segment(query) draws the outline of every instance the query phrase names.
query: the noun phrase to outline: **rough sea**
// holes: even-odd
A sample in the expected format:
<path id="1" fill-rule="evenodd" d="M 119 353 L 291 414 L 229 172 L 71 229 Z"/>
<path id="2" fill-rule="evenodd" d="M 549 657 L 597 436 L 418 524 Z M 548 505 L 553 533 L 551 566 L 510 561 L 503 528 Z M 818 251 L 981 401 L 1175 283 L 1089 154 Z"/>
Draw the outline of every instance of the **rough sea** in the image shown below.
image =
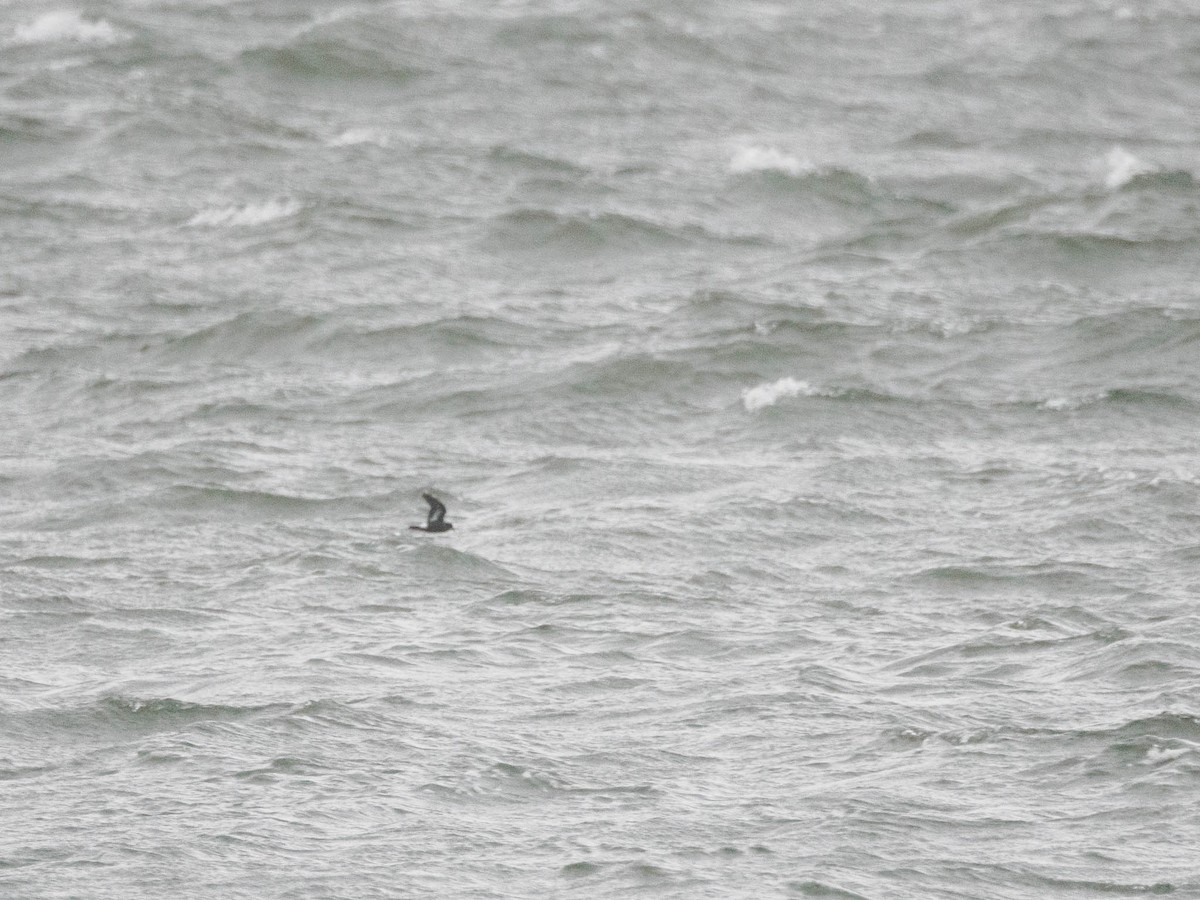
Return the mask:
<path id="1" fill-rule="evenodd" d="M 357 900 L 361 898 L 981 898 L 1200 897 L 1200 6 L 1193 0 L 743 0 L 463 0 L 3 0 L 0 4 L 0 896 L 17 900 Z M 425 535 L 423 491 L 445 501 L 454 531 Z"/>

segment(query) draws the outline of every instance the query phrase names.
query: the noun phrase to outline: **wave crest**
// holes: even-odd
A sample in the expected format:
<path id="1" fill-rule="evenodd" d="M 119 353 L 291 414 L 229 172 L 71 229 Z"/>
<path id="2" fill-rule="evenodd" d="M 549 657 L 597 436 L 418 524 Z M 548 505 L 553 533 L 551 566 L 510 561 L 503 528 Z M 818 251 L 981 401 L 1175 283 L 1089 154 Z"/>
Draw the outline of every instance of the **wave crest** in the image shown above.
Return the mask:
<path id="1" fill-rule="evenodd" d="M 816 389 L 806 382 L 789 377 L 784 377 L 774 382 L 762 384 L 752 388 L 745 389 L 742 393 L 742 399 L 745 409 L 751 413 L 767 407 L 775 405 L 779 400 L 799 396 L 813 396 L 817 393 Z"/>
<path id="2" fill-rule="evenodd" d="M 1104 183 L 1106 188 L 1110 190 L 1117 190 L 1127 185 L 1139 176 L 1156 171 L 1155 167 L 1145 162 L 1120 146 L 1115 146 L 1106 156 L 1104 162 L 1105 168 Z"/>
<path id="3" fill-rule="evenodd" d="M 736 174 L 744 174 L 762 172 L 777 172 L 796 177 L 814 172 L 816 168 L 810 163 L 772 147 L 750 146 L 741 149 L 734 154 L 729 163 L 730 171 Z"/>
<path id="4" fill-rule="evenodd" d="M 123 35 L 106 20 L 88 21 L 75 12 L 67 10 L 59 10 L 43 14 L 29 24 L 17 26 L 14 33 L 15 41 L 22 44 L 40 44 L 70 41 L 85 43 L 108 44 L 118 41 Z"/>
<path id="5" fill-rule="evenodd" d="M 373 144 L 377 146 L 386 148 L 389 142 L 387 136 L 377 129 L 360 127 L 347 129 L 335 137 L 329 139 L 326 144 L 331 147 L 346 147 L 367 144 Z"/>
<path id="6" fill-rule="evenodd" d="M 247 227 L 261 225 L 293 216 L 300 211 L 301 205 L 294 200 L 280 199 L 272 199 L 264 202 L 205 209 L 195 215 L 187 224 L 194 227 Z"/>

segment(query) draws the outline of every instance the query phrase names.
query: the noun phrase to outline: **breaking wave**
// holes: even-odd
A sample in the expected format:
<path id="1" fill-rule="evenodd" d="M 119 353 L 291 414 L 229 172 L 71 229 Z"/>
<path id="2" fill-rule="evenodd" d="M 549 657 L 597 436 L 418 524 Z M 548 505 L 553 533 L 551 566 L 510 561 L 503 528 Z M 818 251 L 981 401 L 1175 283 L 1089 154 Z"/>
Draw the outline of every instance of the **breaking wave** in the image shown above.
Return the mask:
<path id="1" fill-rule="evenodd" d="M 813 396 L 820 393 L 808 383 L 789 377 L 784 377 L 774 382 L 766 383 L 750 388 L 745 389 L 742 393 L 742 402 L 747 411 L 754 412 L 774 405 L 783 399 L 791 398 L 799 396 Z"/>
<path id="2" fill-rule="evenodd" d="M 43 14 L 30 23 L 17 26 L 14 33 L 15 42 L 22 44 L 41 44 L 67 41 L 80 43 L 111 44 L 123 38 L 124 34 L 104 19 L 91 21 L 74 12 L 63 9 Z"/>
<path id="3" fill-rule="evenodd" d="M 257 203 L 209 208 L 194 215 L 186 224 L 192 227 L 252 227 L 266 224 L 295 216 L 303 207 L 296 201 L 288 199 L 273 199 Z"/>

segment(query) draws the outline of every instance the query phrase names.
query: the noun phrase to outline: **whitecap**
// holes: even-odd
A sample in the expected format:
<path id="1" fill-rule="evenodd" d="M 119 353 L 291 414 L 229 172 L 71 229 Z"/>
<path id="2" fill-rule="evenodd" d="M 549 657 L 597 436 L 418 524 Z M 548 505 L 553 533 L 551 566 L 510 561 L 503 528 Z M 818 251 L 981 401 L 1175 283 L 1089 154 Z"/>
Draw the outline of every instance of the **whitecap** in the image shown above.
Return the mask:
<path id="1" fill-rule="evenodd" d="M 1083 401 L 1066 397 L 1053 397 L 1045 400 L 1040 404 L 1042 408 L 1051 411 L 1066 411 L 1078 409 L 1083 405 Z"/>
<path id="2" fill-rule="evenodd" d="M 1041 409 L 1054 412 L 1075 411 L 1104 400 L 1107 396 L 1107 392 L 1096 392 L 1077 396 L 1059 396 L 1047 398 L 1038 404 Z"/>
<path id="3" fill-rule="evenodd" d="M 817 392 L 811 385 L 804 381 L 800 381 L 790 377 L 784 377 L 774 382 L 762 384 L 742 391 L 742 400 L 746 411 L 753 412 L 774 405 L 781 399 L 799 396 L 814 396 Z"/>
<path id="4" fill-rule="evenodd" d="M 1190 751 L 1186 748 L 1182 748 L 1178 747 L 1172 748 L 1155 745 L 1148 750 L 1143 764 L 1153 766 L 1171 761 L 1185 755 Z"/>
<path id="5" fill-rule="evenodd" d="M 300 204 L 293 200 L 269 200 L 264 202 L 237 206 L 236 205 L 203 210 L 195 215 L 187 224 L 191 226 L 204 227 L 246 227 L 260 225 L 292 216 L 299 212 L 301 208 Z"/>
<path id="6" fill-rule="evenodd" d="M 64 41 L 73 41 L 87 43 L 109 44 L 116 41 L 122 36 L 111 24 L 104 20 L 88 21 L 75 12 L 67 10 L 60 10 L 42 14 L 30 24 L 16 26 L 15 38 L 18 43 L 32 44 L 49 43 Z"/>
<path id="7" fill-rule="evenodd" d="M 965 319 L 937 319 L 928 324 L 930 332 L 944 338 L 950 338 L 970 334 L 980 327 L 978 322 Z"/>
<path id="8" fill-rule="evenodd" d="M 327 142 L 330 147 L 339 147 L 354 146 L 364 144 L 374 144 L 381 147 L 387 147 L 387 137 L 375 129 L 365 128 L 349 128 L 337 136 L 332 138 Z"/>
<path id="9" fill-rule="evenodd" d="M 1116 190 L 1126 185 L 1139 175 L 1155 171 L 1155 167 L 1146 163 L 1120 146 L 1115 146 L 1106 156 L 1104 162 L 1105 166 L 1104 185 L 1110 190 Z"/>
<path id="10" fill-rule="evenodd" d="M 772 171 L 780 172 L 795 177 L 814 171 L 812 164 L 772 147 L 750 146 L 741 149 L 734 154 L 729 164 L 730 170 L 736 174 Z"/>

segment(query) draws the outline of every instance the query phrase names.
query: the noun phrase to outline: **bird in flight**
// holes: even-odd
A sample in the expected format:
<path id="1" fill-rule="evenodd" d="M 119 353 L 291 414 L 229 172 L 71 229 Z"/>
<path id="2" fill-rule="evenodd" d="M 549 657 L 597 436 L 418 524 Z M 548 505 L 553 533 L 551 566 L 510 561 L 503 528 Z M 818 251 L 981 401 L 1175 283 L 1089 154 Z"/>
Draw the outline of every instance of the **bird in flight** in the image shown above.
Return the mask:
<path id="1" fill-rule="evenodd" d="M 430 506 L 426 526 L 413 525 L 409 526 L 411 530 L 417 530 L 429 532 L 443 532 L 453 529 L 453 524 L 444 521 L 447 507 L 439 500 L 427 492 L 421 495 Z"/>

